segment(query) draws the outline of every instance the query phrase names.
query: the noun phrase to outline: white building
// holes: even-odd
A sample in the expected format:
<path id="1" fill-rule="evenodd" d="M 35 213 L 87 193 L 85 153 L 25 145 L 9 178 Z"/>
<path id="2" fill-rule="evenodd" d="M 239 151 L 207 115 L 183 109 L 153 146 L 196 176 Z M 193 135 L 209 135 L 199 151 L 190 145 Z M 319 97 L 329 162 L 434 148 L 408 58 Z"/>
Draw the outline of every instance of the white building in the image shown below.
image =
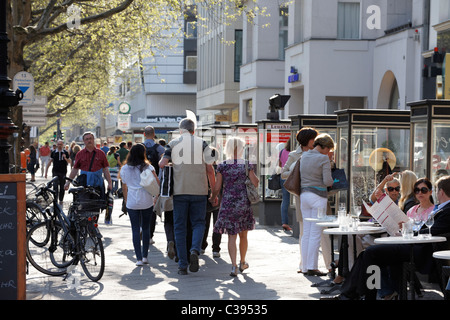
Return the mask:
<path id="1" fill-rule="evenodd" d="M 216 116 L 220 116 L 227 122 L 238 122 L 239 106 L 239 85 L 240 67 L 242 59 L 242 19 L 237 20 L 229 25 L 218 23 L 209 11 L 207 15 L 204 8 L 199 7 L 200 14 L 204 16 L 209 16 L 206 26 L 198 25 L 198 58 L 197 81 L 197 112 L 201 122 L 206 125 L 211 124 L 216 122 Z M 221 12 L 215 12 L 217 15 Z"/>
<path id="2" fill-rule="evenodd" d="M 168 52 L 166 56 L 157 56 L 152 60 L 146 59 L 135 93 L 126 86 L 123 90 L 124 95 L 115 104 L 125 101 L 130 103 L 132 116 L 131 129 L 137 131 L 150 123 L 161 133 L 176 127 L 178 118 L 185 115 L 185 109 L 195 110 L 203 124 L 208 125 L 219 120 L 225 123 L 253 123 L 267 117 L 270 96 L 277 93 L 291 95 L 290 99 L 281 115 L 281 119 L 296 114 L 332 114 L 336 110 L 350 108 L 382 108 L 405 109 L 408 102 L 434 97 L 436 77 L 442 66 L 433 59 L 433 49 L 437 46 L 442 53 L 447 46 L 450 23 L 450 0 L 292 0 L 287 7 L 283 6 L 284 1 L 259 0 L 257 5 L 267 7 L 268 15 L 257 16 L 250 23 L 245 17 L 229 25 L 220 24 L 212 19 L 209 23 L 207 32 L 199 26 L 195 29 L 190 28 L 190 21 L 185 21 L 185 30 L 191 35 L 176 52 Z M 107 135 L 115 130 L 116 118 L 111 118 Z M 247 1 L 246 5 L 253 6 L 253 1 Z"/>
<path id="3" fill-rule="evenodd" d="M 172 45 L 178 44 L 175 49 L 162 52 L 158 51 L 153 57 L 143 58 L 142 69 L 136 61 L 130 68 L 131 74 L 124 71 L 118 84 L 118 97 L 112 104 L 113 112 L 106 116 L 106 136 L 115 135 L 117 128 L 118 106 L 125 101 L 131 108 L 130 113 L 131 117 L 130 128 L 124 131 L 130 132 L 136 137 L 142 134 L 145 126 L 151 125 L 155 128 L 158 138 L 168 138 L 168 132 L 178 128 L 179 121 L 186 116 L 186 109 L 196 111 L 196 92 L 197 38 L 196 29 L 192 27 L 192 22 L 196 20 L 193 16 L 189 16 L 181 22 L 187 35 L 181 35 L 177 38 L 172 39 Z M 172 31 L 176 32 L 176 25 Z"/>
<path id="4" fill-rule="evenodd" d="M 431 61 L 434 47 L 446 48 L 445 30 L 449 27 L 450 0 L 293 0 L 286 9 L 280 1 L 260 0 L 258 5 L 267 7 L 270 16 L 257 16 L 253 22 L 242 21 L 242 63 L 240 74 L 238 110 L 231 122 L 253 122 L 266 118 L 269 97 L 277 93 L 291 95 L 290 100 L 281 116 L 285 118 L 292 114 L 324 114 L 347 108 L 378 108 L 407 109 L 406 104 L 411 101 L 434 97 L 435 75 L 441 66 Z M 198 99 L 198 109 L 214 109 L 223 111 L 227 107 L 235 110 L 233 95 L 228 89 L 233 86 L 220 85 L 206 91 L 204 86 L 199 86 L 198 97 L 209 96 L 210 100 Z M 221 56 L 210 54 L 205 58 L 199 53 L 199 63 L 219 68 L 224 63 L 225 74 L 232 72 L 235 62 L 218 60 Z M 229 34 L 235 33 L 239 26 L 223 28 Z M 206 80 L 200 77 L 212 77 L 206 72 L 199 72 L 199 83 Z M 227 57 L 236 57 L 231 48 Z M 240 42 L 236 42 L 234 50 L 239 49 Z M 230 97 L 220 101 L 216 97 Z M 199 52 L 204 42 L 199 41 Z M 423 76 L 430 69 L 430 76 Z M 252 6 L 252 1 L 247 1 L 247 5 Z M 212 34 L 209 41 L 215 42 Z"/>

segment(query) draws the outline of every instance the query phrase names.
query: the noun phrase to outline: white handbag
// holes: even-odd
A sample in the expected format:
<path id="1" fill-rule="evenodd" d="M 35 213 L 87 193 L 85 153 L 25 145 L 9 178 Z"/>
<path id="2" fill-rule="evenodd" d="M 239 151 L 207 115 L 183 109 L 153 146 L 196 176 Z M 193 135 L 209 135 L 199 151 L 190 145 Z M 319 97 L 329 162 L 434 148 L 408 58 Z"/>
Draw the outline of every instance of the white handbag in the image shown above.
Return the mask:
<path id="1" fill-rule="evenodd" d="M 160 191 L 160 187 L 153 172 L 153 167 L 149 166 L 145 170 L 144 169 L 140 175 L 140 185 L 148 192 L 153 196 L 158 196 Z"/>

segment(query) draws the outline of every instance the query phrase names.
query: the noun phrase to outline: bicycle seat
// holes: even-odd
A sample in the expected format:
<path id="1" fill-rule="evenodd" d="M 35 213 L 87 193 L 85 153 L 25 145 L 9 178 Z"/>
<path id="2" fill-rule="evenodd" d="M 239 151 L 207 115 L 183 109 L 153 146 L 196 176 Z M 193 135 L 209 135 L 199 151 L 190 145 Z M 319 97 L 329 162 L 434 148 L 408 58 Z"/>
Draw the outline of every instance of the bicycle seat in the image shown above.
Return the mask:
<path id="1" fill-rule="evenodd" d="M 78 194 L 76 193 L 82 192 L 85 188 L 82 186 L 78 187 L 74 187 L 69 189 L 69 193 Z"/>

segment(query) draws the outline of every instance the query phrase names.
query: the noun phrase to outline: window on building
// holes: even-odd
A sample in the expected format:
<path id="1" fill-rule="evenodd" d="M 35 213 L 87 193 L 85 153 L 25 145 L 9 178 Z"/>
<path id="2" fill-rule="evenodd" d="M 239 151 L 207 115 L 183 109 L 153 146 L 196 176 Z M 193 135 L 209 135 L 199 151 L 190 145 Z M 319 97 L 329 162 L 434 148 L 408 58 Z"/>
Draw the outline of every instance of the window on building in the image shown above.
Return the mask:
<path id="1" fill-rule="evenodd" d="M 242 64 L 242 60 L 243 48 L 242 46 L 243 42 L 243 31 L 241 30 L 235 30 L 235 37 L 234 58 L 234 82 L 240 82 L 240 68 Z"/>
<path id="2" fill-rule="evenodd" d="M 338 2 L 338 14 L 337 39 L 359 39 L 360 35 L 360 4 L 356 2 Z"/>
<path id="3" fill-rule="evenodd" d="M 197 56 L 186 56 L 186 71 L 196 71 L 197 69 Z"/>
<path id="4" fill-rule="evenodd" d="M 253 103 L 252 99 L 248 99 L 250 100 L 246 100 L 245 104 L 246 106 L 246 112 L 247 116 L 252 117 L 253 115 L 253 106 L 252 101 Z"/>
<path id="5" fill-rule="evenodd" d="M 279 59 L 281 60 L 285 60 L 285 48 L 287 47 L 288 41 L 288 8 L 286 7 L 281 7 L 279 11 Z"/>
<path id="6" fill-rule="evenodd" d="M 187 22 L 186 23 L 186 38 L 192 39 L 193 38 L 197 38 L 197 33 L 196 22 L 194 21 L 189 21 Z"/>

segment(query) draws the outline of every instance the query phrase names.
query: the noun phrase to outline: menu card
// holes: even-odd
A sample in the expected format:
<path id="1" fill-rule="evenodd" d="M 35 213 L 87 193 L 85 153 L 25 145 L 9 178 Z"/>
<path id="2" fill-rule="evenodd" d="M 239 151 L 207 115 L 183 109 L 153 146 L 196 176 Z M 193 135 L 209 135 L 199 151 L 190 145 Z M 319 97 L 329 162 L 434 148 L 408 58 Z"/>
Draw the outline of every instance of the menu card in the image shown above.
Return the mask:
<path id="1" fill-rule="evenodd" d="M 382 195 L 372 206 L 368 206 L 363 200 L 364 205 L 366 209 L 379 224 L 385 228 L 389 235 L 394 236 L 401 236 L 400 228 L 400 224 L 408 220 L 408 218 L 404 212 L 394 203 L 390 197 L 386 195 Z"/>

